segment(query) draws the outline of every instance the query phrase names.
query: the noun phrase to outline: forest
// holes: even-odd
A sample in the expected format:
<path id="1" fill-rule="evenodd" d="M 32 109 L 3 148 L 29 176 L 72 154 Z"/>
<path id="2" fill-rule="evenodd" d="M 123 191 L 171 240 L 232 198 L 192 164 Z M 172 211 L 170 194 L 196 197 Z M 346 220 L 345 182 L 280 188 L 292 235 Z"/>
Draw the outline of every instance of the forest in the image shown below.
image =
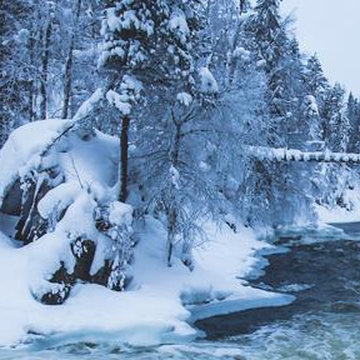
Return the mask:
<path id="1" fill-rule="evenodd" d="M 1 287 L 5 294 L 0 307 L 18 297 L 23 298 L 10 314 L 0 313 L 12 330 L 0 338 L 0 345 L 12 344 L 26 337 L 72 329 L 97 328 L 96 320 L 83 321 L 95 310 L 106 330 L 136 328 L 142 315 L 144 330 L 156 328 L 158 333 L 191 336 L 193 329 L 186 321 L 189 309 L 200 304 L 214 303 L 214 309 L 204 309 L 214 315 L 228 311 L 216 305 L 238 295 L 243 298 L 288 303 L 291 295 L 278 295 L 236 284 L 235 273 L 243 277 L 256 262 L 255 251 L 270 245 L 274 233 L 287 226 L 321 226 L 321 214 L 336 209 L 350 213 L 360 207 L 360 171 L 360 100 L 340 84 L 329 81 L 316 54 L 308 55 L 301 50 L 293 29 L 295 18 L 281 15 L 279 0 L 12 0 L 0 2 L 0 235 Z M 134 319 L 125 319 L 123 314 L 112 317 L 117 307 L 133 313 Z M 19 308 L 40 312 L 32 319 L 24 319 Z M 157 294 L 157 308 L 140 306 Z M 50 325 L 44 319 L 52 310 L 56 320 Z M 68 302 L 77 310 L 62 313 Z M 193 315 L 196 319 L 208 317 L 209 313 Z M 123 337 L 130 342 L 135 337 L 129 334 Z M 11 270 L 14 281 L 5 276 Z"/>

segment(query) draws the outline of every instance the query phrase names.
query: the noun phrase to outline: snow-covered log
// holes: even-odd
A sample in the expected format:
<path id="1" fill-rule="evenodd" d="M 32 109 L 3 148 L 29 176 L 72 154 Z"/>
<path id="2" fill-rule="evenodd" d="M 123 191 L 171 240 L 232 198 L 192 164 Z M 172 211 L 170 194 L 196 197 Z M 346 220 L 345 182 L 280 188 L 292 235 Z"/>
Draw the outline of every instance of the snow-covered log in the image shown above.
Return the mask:
<path id="1" fill-rule="evenodd" d="M 247 148 L 249 155 L 250 155 L 261 160 L 265 160 L 277 162 L 307 162 L 330 163 L 360 163 L 360 154 L 350 153 L 339 153 L 327 151 L 319 152 L 304 152 L 299 150 L 278 148 L 263 147 L 249 146 Z"/>

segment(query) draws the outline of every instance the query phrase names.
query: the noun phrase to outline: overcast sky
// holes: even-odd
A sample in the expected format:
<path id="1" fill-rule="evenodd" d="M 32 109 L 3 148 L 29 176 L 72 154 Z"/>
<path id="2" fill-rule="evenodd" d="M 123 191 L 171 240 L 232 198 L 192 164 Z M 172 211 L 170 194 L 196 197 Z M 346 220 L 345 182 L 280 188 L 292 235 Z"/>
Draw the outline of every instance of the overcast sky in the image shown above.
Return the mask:
<path id="1" fill-rule="evenodd" d="M 332 82 L 337 81 L 345 85 L 348 91 L 352 91 L 358 96 L 360 96 L 360 0 L 283 0 L 282 11 L 287 14 L 293 12 L 296 17 L 295 30 L 302 50 L 308 53 L 316 52 L 322 63 L 325 72 Z"/>

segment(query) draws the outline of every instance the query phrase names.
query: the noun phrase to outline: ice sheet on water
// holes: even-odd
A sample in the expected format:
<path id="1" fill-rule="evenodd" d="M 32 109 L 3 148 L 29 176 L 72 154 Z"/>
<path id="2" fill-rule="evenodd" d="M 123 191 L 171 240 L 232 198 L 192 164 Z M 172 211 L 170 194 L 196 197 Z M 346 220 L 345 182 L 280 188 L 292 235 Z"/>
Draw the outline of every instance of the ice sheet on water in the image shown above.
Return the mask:
<path id="1" fill-rule="evenodd" d="M 360 349 L 358 345 L 358 341 L 360 334 L 360 311 L 341 311 L 339 312 L 323 312 L 300 315 L 290 320 L 277 322 L 271 325 L 264 326 L 253 333 L 228 338 L 221 341 L 198 341 L 186 344 L 182 343 L 152 347 L 133 347 L 119 344 L 82 342 L 36 351 L 27 349 L 19 350 L 0 350 L 0 360 L 10 359 L 25 360 L 78 360 L 82 359 L 91 360 L 112 360 L 116 359 L 127 360 L 154 360 L 171 359 L 176 360 L 195 359 L 200 360 L 237 359 L 252 360 L 275 359 L 281 360 L 290 359 L 308 360 L 313 359 L 360 359 Z"/>

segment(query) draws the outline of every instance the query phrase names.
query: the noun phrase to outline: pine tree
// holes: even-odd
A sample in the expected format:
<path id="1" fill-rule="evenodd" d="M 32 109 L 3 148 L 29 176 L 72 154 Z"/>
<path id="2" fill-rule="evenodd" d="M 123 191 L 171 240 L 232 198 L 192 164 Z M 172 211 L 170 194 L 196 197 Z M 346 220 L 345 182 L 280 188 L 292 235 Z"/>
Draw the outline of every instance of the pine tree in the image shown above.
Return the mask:
<path id="1" fill-rule="evenodd" d="M 193 34 L 197 27 L 197 23 L 193 9 L 198 2 L 194 1 L 185 3 L 181 1 L 170 1 L 160 0 L 155 2 L 151 1 L 110 1 L 106 10 L 106 16 L 103 22 L 102 31 L 105 39 L 104 50 L 99 62 L 103 68 L 115 71 L 115 90 L 120 93 L 119 104 L 127 102 L 128 106 L 117 106 L 122 113 L 121 148 L 122 157 L 121 168 L 121 190 L 118 198 L 125 202 L 128 192 L 128 153 L 131 107 L 139 98 L 139 90 L 143 86 L 146 93 L 151 93 L 155 90 L 166 89 L 172 86 L 180 87 L 187 91 L 191 91 L 193 80 L 194 65 L 190 53 Z M 142 85 L 131 89 L 127 84 L 130 77 L 134 77 L 132 83 L 142 83 Z"/>
<path id="2" fill-rule="evenodd" d="M 112 1 L 107 9 L 102 28 L 105 39 L 104 50 L 99 62 L 103 69 L 108 71 L 114 79 L 112 88 L 107 97 L 120 111 L 122 119 L 121 132 L 121 187 L 119 199 L 125 201 L 128 195 L 129 165 L 128 161 L 129 143 L 139 140 L 140 144 L 148 146 L 165 130 L 169 136 L 154 144 L 152 151 L 161 147 L 165 157 L 161 168 L 152 168 L 150 172 L 153 176 L 153 182 L 159 175 L 161 179 L 157 183 L 159 195 L 155 201 L 164 211 L 168 233 L 167 258 L 170 266 L 176 236 L 187 232 L 188 243 L 190 239 L 191 226 L 185 227 L 186 212 L 180 202 L 185 199 L 178 190 L 175 179 L 179 173 L 184 129 L 184 123 L 193 119 L 190 105 L 196 96 L 195 78 L 196 74 L 193 44 L 201 22 L 199 10 L 203 7 L 200 1 L 159 0 L 161 1 Z M 137 124 L 130 126 L 131 118 L 136 112 Z M 142 151 L 143 147 L 139 146 L 138 151 Z M 183 248 L 188 247 L 184 241 Z M 188 254 L 190 249 L 183 252 Z M 142 103 L 141 107 L 135 105 Z M 143 183 L 147 183 L 143 177 Z"/>

